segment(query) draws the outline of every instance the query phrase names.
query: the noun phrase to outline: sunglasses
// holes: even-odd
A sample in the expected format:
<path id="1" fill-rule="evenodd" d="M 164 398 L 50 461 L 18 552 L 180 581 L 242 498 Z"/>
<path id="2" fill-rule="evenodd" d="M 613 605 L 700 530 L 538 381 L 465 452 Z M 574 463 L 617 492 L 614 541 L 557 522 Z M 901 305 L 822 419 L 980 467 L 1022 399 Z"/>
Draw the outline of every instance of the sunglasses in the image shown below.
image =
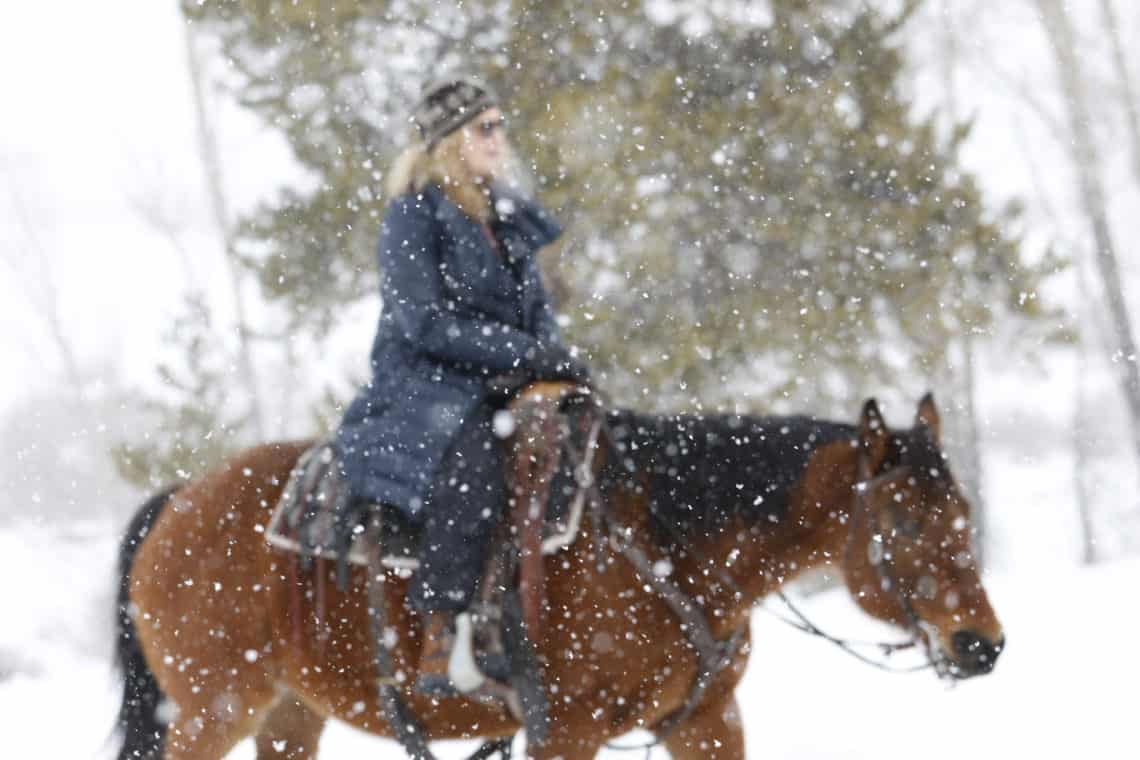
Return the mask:
<path id="1" fill-rule="evenodd" d="M 501 116 L 497 119 L 489 119 L 478 123 L 477 128 L 480 135 L 485 138 L 490 138 L 496 130 L 505 130 L 506 126 L 506 118 Z"/>

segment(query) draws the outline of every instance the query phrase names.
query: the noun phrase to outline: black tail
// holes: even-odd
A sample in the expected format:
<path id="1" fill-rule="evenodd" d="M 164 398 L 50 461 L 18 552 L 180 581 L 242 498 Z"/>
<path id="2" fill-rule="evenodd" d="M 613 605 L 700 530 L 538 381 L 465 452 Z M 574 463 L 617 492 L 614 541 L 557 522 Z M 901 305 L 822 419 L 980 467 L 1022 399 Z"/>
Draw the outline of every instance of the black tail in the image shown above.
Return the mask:
<path id="1" fill-rule="evenodd" d="M 166 724 L 158 715 L 162 695 L 154 676 L 148 667 L 135 633 L 129 593 L 129 576 L 136 551 L 170 496 L 178 487 L 174 486 L 165 489 L 148 500 L 133 518 L 124 535 L 119 551 L 117 606 L 117 634 L 115 650 L 115 665 L 124 678 L 124 691 L 116 726 L 123 743 L 118 755 L 119 760 L 158 760 L 161 756 Z"/>

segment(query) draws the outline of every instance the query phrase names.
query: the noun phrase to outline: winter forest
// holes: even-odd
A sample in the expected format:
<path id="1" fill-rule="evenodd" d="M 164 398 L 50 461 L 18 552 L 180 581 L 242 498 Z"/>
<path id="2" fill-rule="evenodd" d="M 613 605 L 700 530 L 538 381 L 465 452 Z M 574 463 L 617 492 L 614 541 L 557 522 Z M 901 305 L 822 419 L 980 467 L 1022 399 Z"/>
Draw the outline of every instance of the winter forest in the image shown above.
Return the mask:
<path id="1" fill-rule="evenodd" d="M 111 674 L 120 538 L 141 503 L 168 485 L 189 485 L 255 444 L 329 436 L 370 374 L 369 351 L 384 309 L 376 252 L 394 160 L 420 138 L 409 116 L 426 83 L 452 71 L 478 76 L 499 94 L 517 189 L 546 208 L 564 231 L 536 256 L 564 340 L 608 405 L 652 415 L 802 415 L 859 426 L 865 399 L 875 397 L 890 428 L 907 429 L 928 390 L 938 410 L 940 446 L 970 514 L 971 555 L 1008 641 L 992 674 L 964 681 L 879 671 L 780 621 L 789 610 L 770 596 L 750 613 L 750 660 L 736 693 L 747 758 L 1137 757 L 1130 726 L 1140 571 L 1140 237 L 1129 221 L 1140 209 L 1140 6 L 1132 0 L 315 0 L 129 0 L 117 3 L 20 4 L 0 27 L 0 325 L 0 466 L 6 497 L 0 504 L 0 720 L 11 757 L 112 757 L 119 684 Z M 827 634 L 863 641 L 898 641 L 904 634 L 863 610 L 834 564 L 800 574 L 783 591 Z M 315 752 L 275 741 L 272 757 L 404 756 L 401 745 L 333 719 Z M 468 757 L 477 740 L 433 742 L 438 757 Z M 226 757 L 268 758 L 245 738 Z M 892 666 L 920 663 L 917 650 L 890 655 Z M 697 757 L 727 757 L 716 743 L 692 749 Z M 621 744 L 652 740 L 652 732 L 635 729 Z"/>

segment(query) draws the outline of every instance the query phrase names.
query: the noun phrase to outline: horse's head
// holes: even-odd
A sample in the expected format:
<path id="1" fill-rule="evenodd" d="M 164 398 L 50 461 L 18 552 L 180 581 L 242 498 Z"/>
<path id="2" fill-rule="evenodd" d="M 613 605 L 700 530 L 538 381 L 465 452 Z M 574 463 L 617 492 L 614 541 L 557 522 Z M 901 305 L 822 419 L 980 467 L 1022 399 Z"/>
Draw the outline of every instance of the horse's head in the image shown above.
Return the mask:
<path id="1" fill-rule="evenodd" d="M 874 399 L 866 402 L 861 416 L 858 445 L 858 474 L 843 561 L 846 584 L 859 605 L 870 615 L 913 631 L 951 675 L 962 678 L 988 673 L 993 668 L 1006 640 L 984 590 L 970 542 L 971 530 L 970 506 L 952 477 L 939 444 L 939 417 L 932 398 L 928 393 L 919 404 L 915 424 L 909 431 L 889 431 Z"/>

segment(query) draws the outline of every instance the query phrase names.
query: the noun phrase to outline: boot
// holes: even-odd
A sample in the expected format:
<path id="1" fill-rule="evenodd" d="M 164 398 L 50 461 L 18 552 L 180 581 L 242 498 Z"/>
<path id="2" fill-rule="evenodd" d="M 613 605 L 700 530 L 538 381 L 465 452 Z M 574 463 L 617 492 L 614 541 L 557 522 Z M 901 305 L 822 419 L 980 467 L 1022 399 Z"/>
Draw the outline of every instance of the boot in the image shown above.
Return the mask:
<path id="1" fill-rule="evenodd" d="M 423 612 L 423 643 L 417 670 L 418 674 L 414 689 L 419 693 L 428 696 L 442 697 L 455 696 L 457 692 L 448 675 L 449 662 L 455 638 L 455 613 L 445 610 L 432 610 Z"/>

